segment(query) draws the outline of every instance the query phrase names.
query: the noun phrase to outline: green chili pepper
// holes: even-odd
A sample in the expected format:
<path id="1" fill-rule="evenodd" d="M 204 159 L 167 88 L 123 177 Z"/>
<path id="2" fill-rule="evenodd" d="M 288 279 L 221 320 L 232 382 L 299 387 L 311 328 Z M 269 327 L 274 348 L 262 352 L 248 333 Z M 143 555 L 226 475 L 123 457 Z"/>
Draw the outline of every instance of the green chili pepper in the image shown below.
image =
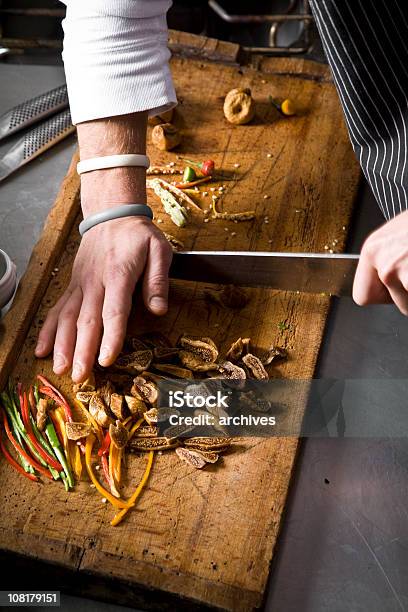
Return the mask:
<path id="1" fill-rule="evenodd" d="M 187 183 L 191 182 L 197 178 L 196 172 L 195 171 L 192 167 L 188 166 L 186 166 L 184 170 L 183 177 L 183 182 Z"/>

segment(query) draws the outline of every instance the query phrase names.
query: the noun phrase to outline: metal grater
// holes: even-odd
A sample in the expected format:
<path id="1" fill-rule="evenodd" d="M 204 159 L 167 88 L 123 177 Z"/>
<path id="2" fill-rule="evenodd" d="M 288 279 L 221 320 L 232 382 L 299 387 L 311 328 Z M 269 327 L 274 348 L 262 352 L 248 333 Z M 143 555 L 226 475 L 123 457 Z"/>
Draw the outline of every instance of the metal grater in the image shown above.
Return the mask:
<path id="1" fill-rule="evenodd" d="M 75 126 L 72 125 L 70 112 L 67 108 L 67 110 L 52 117 L 26 133 L 26 134 L 13 145 L 0 161 L 0 181 L 8 176 L 13 172 L 50 148 L 64 138 L 75 131 Z"/>
<path id="2" fill-rule="evenodd" d="M 0 116 L 0 140 L 36 122 L 64 109 L 68 106 L 68 97 L 66 85 L 63 85 L 22 103 Z"/>

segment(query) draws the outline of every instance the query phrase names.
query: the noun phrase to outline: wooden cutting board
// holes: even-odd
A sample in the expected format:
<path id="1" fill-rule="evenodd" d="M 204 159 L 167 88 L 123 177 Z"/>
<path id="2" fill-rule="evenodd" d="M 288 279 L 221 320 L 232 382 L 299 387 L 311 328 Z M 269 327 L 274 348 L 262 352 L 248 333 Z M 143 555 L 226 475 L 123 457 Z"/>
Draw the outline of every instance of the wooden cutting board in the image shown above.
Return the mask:
<path id="1" fill-rule="evenodd" d="M 55 585 L 137 606 L 165 609 L 207 607 L 231 610 L 251 610 L 261 605 L 299 444 L 297 438 L 241 439 L 219 464 L 198 472 L 179 461 L 173 452 L 156 456 L 154 470 L 138 507 L 117 529 L 109 525 L 113 510 L 84 482 L 68 495 L 60 484 L 32 484 L 21 477 L 0 460 L 0 546 L 4 553 L 19 553 L 22 559 L 48 562 L 47 576 L 58 575 Z M 194 212 L 187 228 L 179 229 L 170 223 L 155 196 L 150 197 L 160 228 L 176 236 L 188 248 L 246 250 L 323 251 L 326 244 L 338 251 L 343 250 L 360 172 L 349 144 L 339 103 L 327 66 L 298 59 L 243 58 L 237 45 L 172 32 L 172 69 L 180 102 L 174 122 L 183 130 L 183 142 L 178 153 L 198 159 L 213 158 L 218 167 L 234 175 L 220 203 L 225 211 L 256 209 L 256 220 L 245 223 L 214 221 L 203 223 L 203 214 Z M 265 348 L 274 343 L 288 348 L 290 360 L 270 370 L 273 377 L 310 379 L 313 375 L 329 306 L 329 297 L 251 289 L 249 304 L 238 312 L 209 303 L 201 286 L 177 282 L 172 285 L 169 314 L 160 319 L 147 315 L 138 304 L 130 320 L 131 331 L 161 330 L 175 341 L 181 332 L 211 336 L 223 351 L 239 336 L 249 336 L 256 346 Z M 79 218 L 78 182 L 74 159 L 33 255 L 11 311 L 1 325 L 0 386 L 11 375 L 28 383 L 42 371 L 69 395 L 70 379 L 56 379 L 51 370 L 51 360 L 34 360 L 33 352 L 36 336 L 47 311 L 66 287 L 78 243 L 77 222 Z M 248 126 L 232 126 L 223 118 L 223 97 L 233 87 L 250 87 L 257 102 L 256 119 Z M 268 103 L 268 96 L 295 99 L 301 109 L 301 116 L 285 119 Z M 146 458 L 131 458 L 125 494 L 134 488 L 144 470 Z M 180 163 L 175 153 L 161 153 L 150 147 L 152 164 Z M 210 195 L 196 200 L 205 208 L 210 207 Z M 301 417 L 306 404 L 305 396 L 297 416 Z"/>

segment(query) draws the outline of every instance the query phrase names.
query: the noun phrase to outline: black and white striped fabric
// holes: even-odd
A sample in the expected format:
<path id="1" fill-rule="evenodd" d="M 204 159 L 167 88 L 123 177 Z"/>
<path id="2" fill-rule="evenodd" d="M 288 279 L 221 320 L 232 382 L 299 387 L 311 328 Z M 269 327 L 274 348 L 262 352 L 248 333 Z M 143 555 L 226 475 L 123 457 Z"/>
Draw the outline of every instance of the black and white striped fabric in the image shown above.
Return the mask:
<path id="1" fill-rule="evenodd" d="M 352 145 L 385 218 L 389 219 L 408 209 L 408 37 L 408 0 L 309 0 L 314 15 L 344 111 Z"/>

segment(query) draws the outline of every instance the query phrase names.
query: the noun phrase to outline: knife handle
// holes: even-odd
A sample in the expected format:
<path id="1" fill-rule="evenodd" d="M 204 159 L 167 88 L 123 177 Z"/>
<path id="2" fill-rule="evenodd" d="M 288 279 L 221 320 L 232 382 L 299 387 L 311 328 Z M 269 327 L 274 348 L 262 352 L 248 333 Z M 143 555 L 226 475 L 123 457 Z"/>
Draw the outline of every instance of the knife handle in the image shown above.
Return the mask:
<path id="1" fill-rule="evenodd" d="M 72 125 L 70 112 L 68 108 L 67 110 L 53 116 L 45 122 L 41 123 L 27 133 L 15 143 L 0 161 L 0 168 L 4 169 L 2 178 L 4 178 L 19 168 L 35 158 L 75 131 L 75 126 Z"/>
<path id="2" fill-rule="evenodd" d="M 7 137 L 18 131 L 67 107 L 68 105 L 68 97 L 66 85 L 63 85 L 56 88 L 20 104 L 8 111 L 0 117 L 0 139 Z"/>

